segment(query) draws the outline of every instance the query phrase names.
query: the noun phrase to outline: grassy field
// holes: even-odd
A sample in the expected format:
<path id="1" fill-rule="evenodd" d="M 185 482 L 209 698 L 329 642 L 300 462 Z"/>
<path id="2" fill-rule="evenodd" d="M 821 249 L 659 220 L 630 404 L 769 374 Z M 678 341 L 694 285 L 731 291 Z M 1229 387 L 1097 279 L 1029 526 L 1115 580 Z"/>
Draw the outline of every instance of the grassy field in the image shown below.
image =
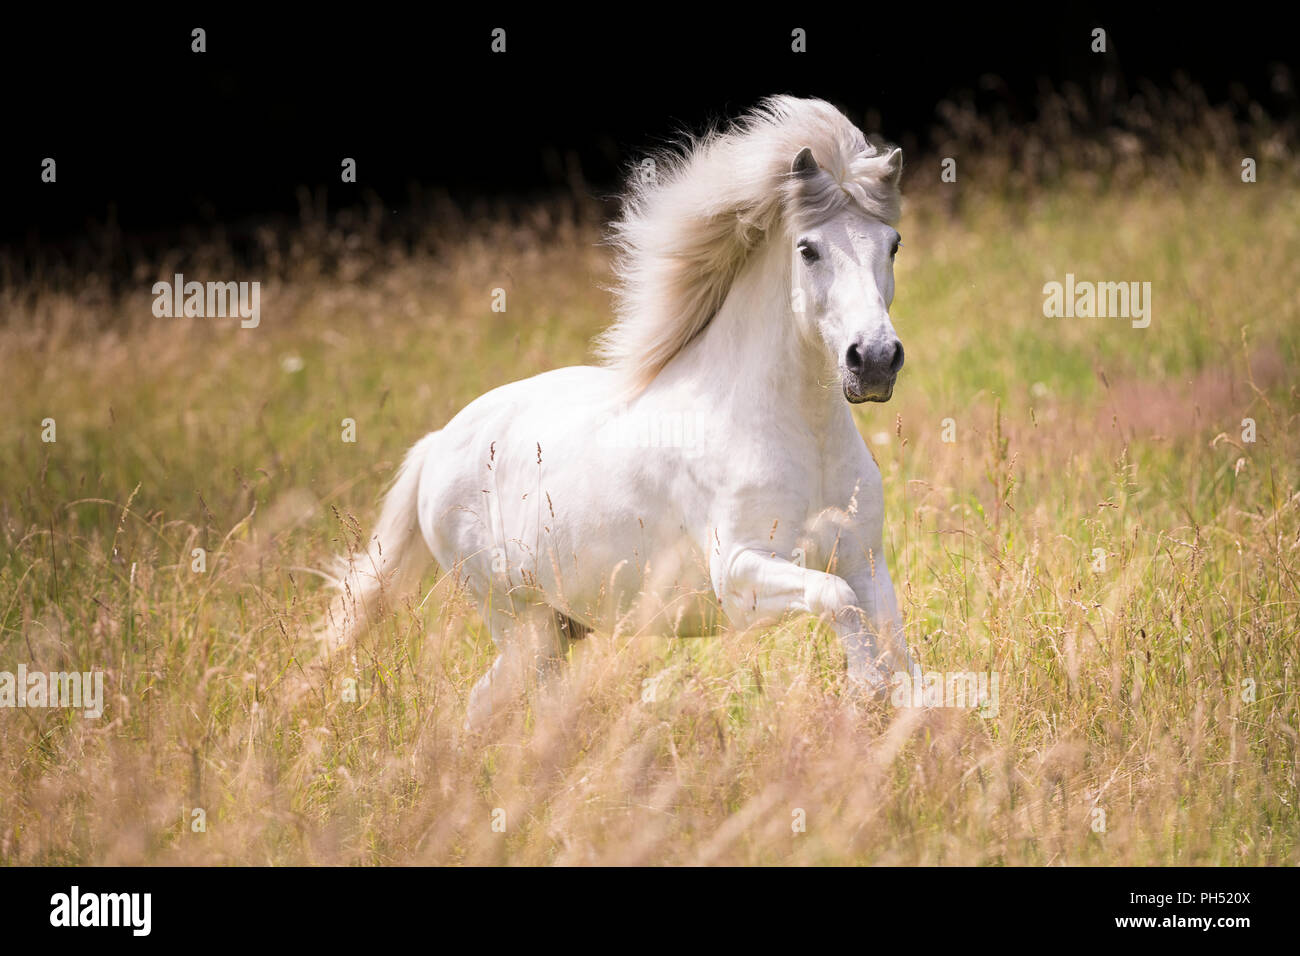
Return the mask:
<path id="1" fill-rule="evenodd" d="M 284 688 L 310 665 L 310 629 L 326 593 L 314 572 L 373 519 L 378 495 L 407 446 L 487 388 L 586 358 L 589 340 L 607 322 L 607 261 L 590 208 L 559 202 L 512 216 L 477 216 L 405 248 L 315 222 L 266 241 L 267 273 L 240 271 L 218 243 L 155 266 L 121 295 L 90 277 L 70 291 L 22 281 L 0 291 L 0 367 L 7 410 L 0 423 L 0 670 L 103 670 L 106 714 L 96 721 L 69 710 L 0 710 L 0 861 L 12 864 L 293 863 L 1300 864 L 1297 774 L 1300 589 L 1300 193 L 1273 183 L 1243 184 L 1233 172 L 1110 190 L 1084 179 L 1013 197 L 914 189 L 904 214 L 894 321 L 909 355 L 892 403 L 856 411 L 886 479 L 886 542 L 910 638 L 926 670 L 997 672 L 998 713 L 857 703 L 842 695 L 843 665 L 831 634 L 805 617 L 766 630 L 672 643 L 650 633 L 595 634 L 574 646 L 569 674 L 553 693 L 532 696 L 485 740 L 461 735 L 466 695 L 491 658 L 490 640 L 452 577 L 430 574 L 422 593 L 368 636 L 356 654 L 359 701 L 339 700 L 337 673 L 306 703 L 289 707 Z M 149 285 L 176 270 L 192 278 L 263 279 L 261 326 L 241 331 L 236 320 L 153 318 Z M 1077 278 L 1151 282 L 1153 320 L 1043 318 L 1043 283 Z M 508 290 L 508 311 L 492 312 L 492 288 Z M 356 420 L 356 443 L 341 441 L 342 419 Z M 206 571 L 192 570 L 192 549 L 207 550 Z M 41 441 L 45 418 L 56 420 L 56 442 Z"/>

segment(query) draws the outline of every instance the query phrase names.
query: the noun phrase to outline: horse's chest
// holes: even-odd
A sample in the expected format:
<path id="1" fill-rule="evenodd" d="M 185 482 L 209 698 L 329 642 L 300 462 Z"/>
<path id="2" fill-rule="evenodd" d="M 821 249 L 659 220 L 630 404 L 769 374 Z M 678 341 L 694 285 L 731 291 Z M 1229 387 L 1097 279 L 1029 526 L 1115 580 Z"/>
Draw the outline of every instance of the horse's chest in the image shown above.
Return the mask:
<path id="1" fill-rule="evenodd" d="M 847 488 L 819 473 L 811 482 L 808 497 L 793 509 L 792 522 L 791 559 L 809 568 L 833 572 L 855 540 L 863 503 L 854 488 Z"/>

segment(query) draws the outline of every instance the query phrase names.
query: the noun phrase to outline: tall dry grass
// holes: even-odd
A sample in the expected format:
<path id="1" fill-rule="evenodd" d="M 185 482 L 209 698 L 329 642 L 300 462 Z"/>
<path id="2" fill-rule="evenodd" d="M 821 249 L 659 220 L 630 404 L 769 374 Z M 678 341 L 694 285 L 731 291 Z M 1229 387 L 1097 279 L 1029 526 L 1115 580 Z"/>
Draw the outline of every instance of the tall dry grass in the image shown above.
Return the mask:
<path id="1" fill-rule="evenodd" d="M 108 709 L 98 722 L 65 710 L 0 710 L 0 860 L 9 863 L 555 863 L 1296 864 L 1297 854 L 1298 395 L 1300 204 L 1293 182 L 1263 161 L 1259 183 L 1242 184 L 1230 150 L 1208 163 L 1152 164 L 1129 183 L 1080 165 L 1046 181 L 1010 185 L 1010 156 L 987 143 L 952 185 L 912 164 L 894 317 L 909 358 L 893 403 L 856 412 L 886 477 L 886 546 L 912 641 L 926 670 L 997 672 L 998 713 L 868 704 L 846 697 L 836 641 L 813 620 L 678 642 L 629 627 L 578 642 L 564 679 L 527 697 L 484 739 L 461 733 L 466 695 L 491 658 L 490 642 L 453 575 L 433 574 L 331 674 L 312 674 L 310 628 L 324 601 L 315 568 L 366 530 L 380 489 L 407 445 L 487 388 L 584 357 L 608 315 L 595 211 L 580 201 L 470 215 L 443 206 L 420 239 L 386 237 L 378 220 L 331 221 L 308 211 L 298 229 L 263 233 L 253 266 L 218 235 L 159 262 L 126 255 L 114 279 L 13 265 L 0 296 L 0 364 L 10 409 L 0 422 L 0 669 L 104 670 Z M 150 283 L 173 272 L 263 280 L 263 325 L 152 318 Z M 1117 319 L 1044 319 L 1041 285 L 1069 271 L 1084 278 L 1152 281 L 1153 325 L 1141 331 Z M 291 707 L 284 689 L 308 673 L 319 692 Z M 357 420 L 358 443 L 340 442 L 341 418 Z M 490 311 L 494 287 L 509 289 L 508 312 Z M 57 419 L 57 443 L 40 442 L 43 418 Z M 358 680 L 359 701 L 341 700 L 342 678 Z M 190 570 L 196 547 L 209 553 L 206 573 Z M 1242 418 L 1255 419 L 1258 441 L 1242 441 Z"/>

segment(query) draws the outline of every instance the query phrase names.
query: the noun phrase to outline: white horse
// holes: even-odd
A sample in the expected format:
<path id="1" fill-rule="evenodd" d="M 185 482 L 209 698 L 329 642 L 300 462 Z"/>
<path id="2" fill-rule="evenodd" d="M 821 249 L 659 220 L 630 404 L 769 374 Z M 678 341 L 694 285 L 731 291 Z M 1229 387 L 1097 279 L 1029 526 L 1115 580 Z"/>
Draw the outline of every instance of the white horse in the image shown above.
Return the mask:
<path id="1" fill-rule="evenodd" d="M 516 677 L 563 657 L 568 638 L 590 629 L 637 625 L 679 635 L 706 631 L 719 608 L 732 626 L 743 627 L 796 611 L 827 617 L 844 644 L 850 679 L 877 696 L 886 691 L 891 671 L 913 671 L 882 546 L 882 475 L 852 420 L 851 404 L 889 400 L 904 354 L 888 314 L 893 298 L 901 151 L 872 146 L 842 113 L 820 100 L 774 96 L 726 131 L 709 134 L 638 169 L 615 227 L 617 319 L 597 343 L 604 366 L 563 368 L 493 389 L 410 449 L 387 496 L 366 556 L 347 565 L 329 636 L 333 648 L 351 639 L 384 593 L 408 590 L 433 559 L 459 576 L 478 601 L 500 656 L 471 692 L 466 723 L 475 727 L 520 690 Z"/>

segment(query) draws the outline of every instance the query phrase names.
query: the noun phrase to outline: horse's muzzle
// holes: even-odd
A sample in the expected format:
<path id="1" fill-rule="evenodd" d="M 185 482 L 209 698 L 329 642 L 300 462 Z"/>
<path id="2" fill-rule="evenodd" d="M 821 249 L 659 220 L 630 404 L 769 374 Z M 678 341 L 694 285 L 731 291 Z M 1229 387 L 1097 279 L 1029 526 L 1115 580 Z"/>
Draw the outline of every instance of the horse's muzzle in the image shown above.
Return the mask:
<path id="1" fill-rule="evenodd" d="M 891 376 L 883 385 L 875 386 L 851 386 L 847 376 L 843 386 L 843 390 L 846 400 L 852 404 L 859 404 L 869 402 L 887 402 L 892 396 L 896 376 Z"/>
<path id="2" fill-rule="evenodd" d="M 842 372 L 844 395 L 849 402 L 855 404 L 866 402 L 886 402 L 891 397 L 897 374 L 903 364 L 903 347 L 898 338 L 892 338 L 884 343 L 871 345 L 861 342 L 850 345 L 845 356 Z"/>

